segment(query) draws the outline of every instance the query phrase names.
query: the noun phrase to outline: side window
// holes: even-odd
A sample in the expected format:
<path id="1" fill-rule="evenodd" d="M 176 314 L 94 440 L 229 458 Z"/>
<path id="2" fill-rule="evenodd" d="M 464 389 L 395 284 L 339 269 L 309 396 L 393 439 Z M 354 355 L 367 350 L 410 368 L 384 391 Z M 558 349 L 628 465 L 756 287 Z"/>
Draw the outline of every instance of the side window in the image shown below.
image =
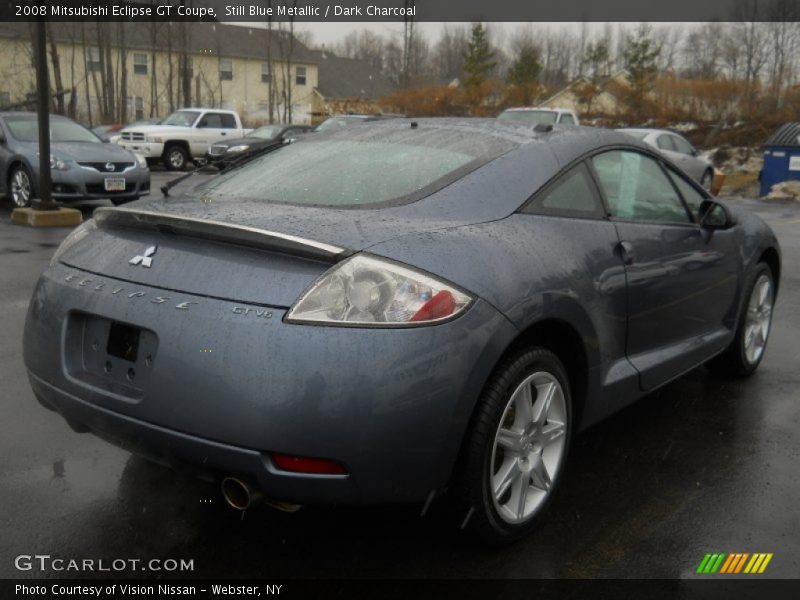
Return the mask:
<path id="1" fill-rule="evenodd" d="M 634 151 L 611 151 L 593 157 L 592 162 L 609 205 L 611 215 L 619 218 L 635 220 L 680 223 L 690 223 L 689 215 L 675 189 L 658 163 L 649 157 Z"/>
<path id="2" fill-rule="evenodd" d="M 221 128 L 228 129 L 236 129 L 236 122 L 234 116 L 231 114 L 224 113 L 220 115 L 221 121 Z"/>
<path id="3" fill-rule="evenodd" d="M 659 149 L 667 150 L 671 151 L 675 151 L 675 148 L 672 142 L 672 136 L 666 134 L 662 134 L 657 139 L 657 145 Z"/>
<path id="4" fill-rule="evenodd" d="M 674 144 L 676 151 L 686 155 L 693 155 L 693 148 L 686 140 L 681 137 L 677 136 L 671 136 L 673 144 Z"/>
<path id="5" fill-rule="evenodd" d="M 591 178 L 585 165 L 581 164 L 560 177 L 541 192 L 522 211 L 526 213 L 547 214 L 581 217 L 603 217 L 603 210 Z"/>
<path id="6" fill-rule="evenodd" d="M 683 177 L 670 169 L 667 169 L 670 177 L 677 187 L 685 202 L 688 206 L 695 220 L 699 222 L 700 205 L 707 198 Z"/>
<path id="7" fill-rule="evenodd" d="M 561 124 L 572 125 L 576 124 L 575 123 L 573 116 L 567 113 L 563 113 L 561 116 L 560 121 Z"/>
<path id="8" fill-rule="evenodd" d="M 207 113 L 200 122 L 199 127 L 204 128 L 222 128 L 222 122 L 221 115 L 217 113 Z"/>

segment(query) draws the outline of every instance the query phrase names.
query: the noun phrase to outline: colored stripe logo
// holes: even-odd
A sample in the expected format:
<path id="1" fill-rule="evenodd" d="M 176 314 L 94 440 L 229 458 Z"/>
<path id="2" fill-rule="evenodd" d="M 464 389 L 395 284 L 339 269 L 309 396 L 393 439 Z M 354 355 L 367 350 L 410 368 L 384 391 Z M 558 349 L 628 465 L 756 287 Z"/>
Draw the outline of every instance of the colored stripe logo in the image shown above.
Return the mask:
<path id="1" fill-rule="evenodd" d="M 773 553 L 706 553 L 696 571 L 699 574 L 763 574 L 767 566 L 773 557 Z"/>

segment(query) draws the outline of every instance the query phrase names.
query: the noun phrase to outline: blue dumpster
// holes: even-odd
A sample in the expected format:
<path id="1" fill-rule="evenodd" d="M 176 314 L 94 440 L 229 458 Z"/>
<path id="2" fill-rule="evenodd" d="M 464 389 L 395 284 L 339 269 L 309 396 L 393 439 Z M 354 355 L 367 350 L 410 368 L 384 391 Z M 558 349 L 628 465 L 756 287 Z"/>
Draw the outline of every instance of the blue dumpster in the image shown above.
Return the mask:
<path id="1" fill-rule="evenodd" d="M 764 158 L 763 167 L 760 176 L 760 195 L 764 196 L 768 194 L 772 185 L 789 180 L 800 180 L 800 122 L 791 122 L 783 125 L 768 139 L 764 146 Z"/>

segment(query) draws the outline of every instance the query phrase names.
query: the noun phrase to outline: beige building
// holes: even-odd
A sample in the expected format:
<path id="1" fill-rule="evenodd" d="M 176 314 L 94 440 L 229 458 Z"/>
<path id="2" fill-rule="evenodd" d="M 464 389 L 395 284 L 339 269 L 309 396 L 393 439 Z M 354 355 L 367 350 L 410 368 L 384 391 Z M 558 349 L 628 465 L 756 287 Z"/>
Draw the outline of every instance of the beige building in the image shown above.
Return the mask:
<path id="1" fill-rule="evenodd" d="M 286 31 L 211 23 L 162 23 L 127 22 L 123 23 L 52 23 L 48 25 L 48 63 L 52 91 L 63 90 L 64 112 L 84 123 L 128 122 L 142 118 L 163 117 L 173 110 L 187 106 L 224 108 L 238 111 L 247 125 L 254 126 L 270 121 L 310 123 L 318 80 L 317 56 Z M 24 110 L 36 91 L 32 57 L 32 24 L 1 22 L 0 27 L 0 107 L 16 106 Z"/>

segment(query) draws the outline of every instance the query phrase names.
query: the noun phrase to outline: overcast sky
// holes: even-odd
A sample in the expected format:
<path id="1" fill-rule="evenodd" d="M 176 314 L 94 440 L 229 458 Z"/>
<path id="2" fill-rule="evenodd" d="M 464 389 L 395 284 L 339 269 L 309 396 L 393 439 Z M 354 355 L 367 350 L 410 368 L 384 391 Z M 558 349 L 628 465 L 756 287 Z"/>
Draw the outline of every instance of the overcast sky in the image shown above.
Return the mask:
<path id="1" fill-rule="evenodd" d="M 398 35 L 402 34 L 403 26 L 402 22 L 377 22 L 373 23 L 355 22 L 309 22 L 296 25 L 298 30 L 312 32 L 314 45 L 318 46 L 322 44 L 330 45 L 335 43 L 354 30 L 368 29 L 380 34 L 388 34 L 394 32 Z M 532 23 L 506 22 L 498 22 L 488 24 L 494 36 L 504 38 L 518 28 L 532 25 L 537 27 L 541 26 L 553 29 L 570 29 L 577 32 L 582 24 L 574 22 Z M 437 22 L 416 22 L 415 27 L 426 34 L 427 38 L 432 42 L 436 40 L 445 23 Z M 654 27 L 673 25 L 693 26 L 697 24 L 689 23 L 655 23 Z M 590 29 L 601 30 L 605 23 L 593 22 L 589 23 Z M 254 27 L 260 25 L 252 22 L 236 24 Z M 623 23 L 622 26 L 635 27 L 637 23 Z M 451 25 L 459 25 L 463 23 L 447 23 Z"/>

